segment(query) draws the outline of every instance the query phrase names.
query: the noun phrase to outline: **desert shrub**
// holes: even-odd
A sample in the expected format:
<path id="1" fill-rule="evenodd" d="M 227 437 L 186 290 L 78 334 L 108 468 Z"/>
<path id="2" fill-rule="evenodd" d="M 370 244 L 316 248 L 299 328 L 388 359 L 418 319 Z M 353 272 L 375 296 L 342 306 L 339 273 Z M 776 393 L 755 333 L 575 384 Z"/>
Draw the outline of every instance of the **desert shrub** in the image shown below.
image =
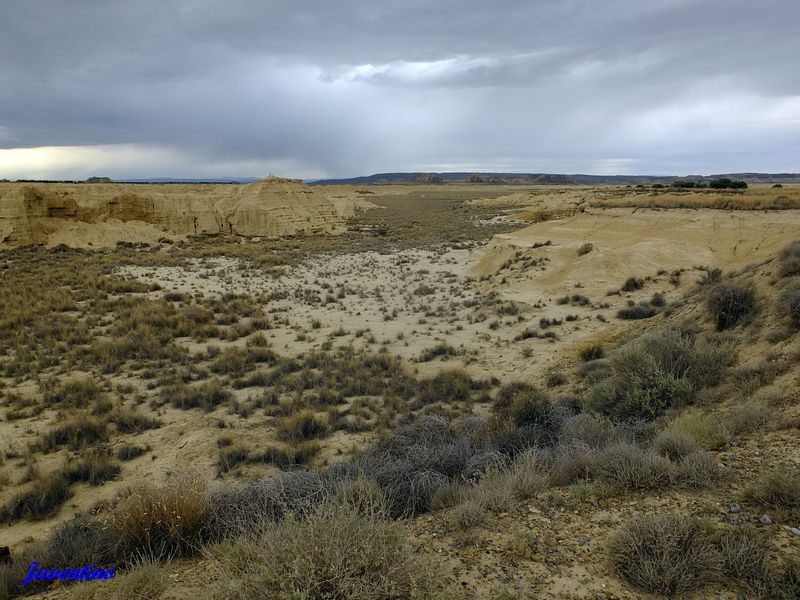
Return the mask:
<path id="1" fill-rule="evenodd" d="M 779 255 L 779 263 L 778 272 L 781 277 L 790 277 L 800 275 L 800 241 L 795 241 L 784 248 Z"/>
<path id="2" fill-rule="evenodd" d="M 667 427 L 668 431 L 679 430 L 691 436 L 700 447 L 709 450 L 715 450 L 727 445 L 730 441 L 731 434 L 722 421 L 711 415 L 694 410 L 685 412 L 673 420 Z"/>
<path id="3" fill-rule="evenodd" d="M 148 416 L 137 414 L 128 410 L 124 410 L 118 412 L 111 417 L 112 422 L 116 425 L 118 432 L 123 433 L 140 433 L 147 430 L 157 428 L 161 426 L 161 422 L 157 419 Z"/>
<path id="4" fill-rule="evenodd" d="M 184 476 L 176 478 L 162 487 L 143 485 L 136 488 L 110 512 L 100 517 L 101 528 L 107 541 L 109 558 L 114 561 L 129 562 L 139 558 L 162 558 L 170 556 L 183 556 L 192 554 L 200 547 L 208 513 L 208 498 L 204 483 L 199 478 Z"/>
<path id="5" fill-rule="evenodd" d="M 686 379 L 677 377 L 660 369 L 653 358 L 643 354 L 636 370 L 627 379 L 616 373 L 611 380 L 604 381 L 591 388 L 587 400 L 588 408 L 623 419 L 652 419 L 663 413 L 666 409 L 682 406 L 691 401 L 693 394 L 692 386 Z M 625 360 L 634 358 L 627 353 L 617 355 L 617 360 Z"/>
<path id="6" fill-rule="evenodd" d="M 334 487 L 332 500 L 335 505 L 354 511 L 358 514 L 378 517 L 385 514 L 384 499 L 380 485 L 374 479 L 370 479 L 360 474 L 356 479 L 341 481 Z"/>
<path id="7" fill-rule="evenodd" d="M 678 428 L 666 428 L 657 434 L 653 441 L 652 446 L 657 453 L 673 461 L 678 461 L 690 454 L 700 449 L 694 436 L 682 429 Z"/>
<path id="8" fill-rule="evenodd" d="M 302 469 L 295 469 L 239 486 L 218 489 L 209 496 L 209 516 L 206 537 L 213 540 L 252 534 L 263 521 L 279 521 L 288 513 L 305 514 L 328 498 L 328 481 L 322 479 L 320 475 L 314 472 Z"/>
<path id="9" fill-rule="evenodd" d="M 520 500 L 525 500 L 530 498 L 547 488 L 548 479 L 546 468 L 542 460 L 536 453 L 529 451 L 522 454 L 516 458 L 510 471 L 507 476 L 510 489 L 514 497 Z"/>
<path id="10" fill-rule="evenodd" d="M 421 380 L 419 384 L 419 389 L 416 400 L 423 405 L 439 402 L 462 402 L 469 399 L 473 382 L 471 378 L 465 371 L 458 369 L 444 370 L 433 377 Z"/>
<path id="11" fill-rule="evenodd" d="M 147 448 L 140 446 L 126 444 L 121 446 L 117 450 L 116 455 L 119 460 L 126 461 L 134 459 L 142 455 L 147 452 Z"/>
<path id="12" fill-rule="evenodd" d="M 419 362 L 428 362 L 440 357 L 447 357 L 456 355 L 459 352 L 452 346 L 443 342 L 431 348 L 424 350 L 419 357 Z"/>
<path id="13" fill-rule="evenodd" d="M 620 309 L 617 314 L 617 317 L 624 320 L 633 320 L 646 319 L 655 316 L 657 312 L 655 308 L 646 302 L 641 302 L 631 307 Z"/>
<path id="14" fill-rule="evenodd" d="M 351 600 L 433 598 L 443 585 L 430 564 L 408 549 L 404 531 L 400 524 L 376 519 L 345 508 L 330 507 L 315 513 L 306 519 L 289 518 L 281 524 L 263 524 L 254 536 L 222 544 L 211 551 L 212 559 L 222 574 L 218 580 L 216 596 L 233 600 L 252 600 L 282 598 L 289 600 L 310 598 Z"/>
<path id="15" fill-rule="evenodd" d="M 468 499 L 470 489 L 463 481 L 453 480 L 438 488 L 431 498 L 430 507 L 433 511 L 451 508 L 464 502 Z"/>
<path id="16" fill-rule="evenodd" d="M 385 505 L 388 515 L 392 518 L 402 518 L 424 513 L 429 511 L 434 494 L 449 482 L 448 477 L 438 471 L 422 468 L 407 460 L 390 460 L 385 461 L 370 473 L 378 482 L 383 492 Z"/>
<path id="17" fill-rule="evenodd" d="M 38 559 L 45 564 L 79 564 L 104 563 L 108 562 L 110 556 L 108 550 L 112 543 L 99 521 L 86 515 L 80 515 L 57 526 L 45 543 Z"/>
<path id="18" fill-rule="evenodd" d="M 800 328 L 800 288 L 793 288 L 783 292 L 779 299 L 778 306 L 781 314 L 789 318 L 794 326 Z M 797 271 L 800 275 L 800 266 Z M 798 262 L 800 262 L 800 257 L 798 257 Z"/>
<path id="19" fill-rule="evenodd" d="M 120 472 L 120 466 L 109 455 L 107 451 L 101 450 L 86 452 L 82 458 L 75 462 L 67 464 L 64 470 L 67 479 L 70 483 L 79 482 L 84 482 L 96 487 L 108 481 L 114 479 Z"/>
<path id="20" fill-rule="evenodd" d="M 596 345 L 592 345 L 586 347 L 582 349 L 580 353 L 580 357 L 583 362 L 587 362 L 604 358 L 605 352 L 602 346 Z"/>
<path id="21" fill-rule="evenodd" d="M 67 479 L 61 473 L 53 473 L 43 478 L 36 479 L 30 489 L 19 494 L 0 509 L 0 522 L 11 522 L 21 519 L 35 521 L 48 518 L 55 514 L 63 503 L 72 496 Z"/>
<path id="22" fill-rule="evenodd" d="M 793 511 L 800 508 L 800 475 L 796 473 L 780 471 L 773 471 L 762 476 L 749 484 L 744 491 L 744 499 L 749 502 L 764 507 Z"/>
<path id="23" fill-rule="evenodd" d="M 189 386 L 182 384 L 166 388 L 162 391 L 161 395 L 162 399 L 169 401 L 177 408 L 185 409 L 192 408 L 201 408 L 207 411 L 211 411 L 219 405 L 228 401 L 232 398 L 231 393 L 223 387 L 220 381 L 216 379 L 212 379 L 199 385 L 193 386 Z"/>
<path id="24" fill-rule="evenodd" d="M 594 245 L 591 242 L 587 242 L 583 244 L 577 249 L 577 252 L 578 256 L 582 256 L 589 253 L 594 249 Z"/>
<path id="25" fill-rule="evenodd" d="M 595 456 L 593 452 L 587 445 L 579 442 L 561 444 L 549 452 L 549 465 L 548 473 L 550 485 L 557 486 L 569 485 L 578 481 L 588 479 L 593 471 L 595 463 Z"/>
<path id="26" fill-rule="evenodd" d="M 578 376 L 592 384 L 595 384 L 605 379 L 611 375 L 611 366 L 608 360 L 601 359 L 596 359 L 583 363 L 578 370 Z"/>
<path id="27" fill-rule="evenodd" d="M 288 416 L 279 421 L 277 427 L 278 435 L 283 439 L 298 442 L 309 440 L 326 436 L 329 431 L 329 426 L 325 418 L 318 416 L 313 412 L 309 410 L 304 410 L 292 415 Z"/>
<path id="28" fill-rule="evenodd" d="M 773 579 L 770 586 L 770 592 L 776 600 L 797 600 L 800 596 L 800 560 L 793 558 L 785 560 L 781 575 Z"/>
<path id="29" fill-rule="evenodd" d="M 752 526 L 739 526 L 725 530 L 719 536 L 718 543 L 722 557 L 722 574 L 751 588 L 759 588 L 769 579 L 767 560 L 770 545 L 766 537 Z"/>
<path id="30" fill-rule="evenodd" d="M 0 598 L 7 599 L 11 599 L 20 595 L 24 588 L 20 588 L 20 582 L 24 580 L 28 572 L 27 566 L 33 557 L 25 555 L 18 558 L 9 564 L 4 563 L 0 563 Z M 33 587 L 37 582 L 33 580 L 26 585 Z"/>
<path id="31" fill-rule="evenodd" d="M 647 592 L 657 594 L 673 594 L 703 587 L 714 579 L 722 562 L 719 550 L 714 546 L 712 537 L 707 527 L 697 520 L 676 515 L 654 515 L 640 517 L 632 520 L 610 537 L 607 547 L 611 564 L 616 573 L 630 584 Z"/>
<path id="32" fill-rule="evenodd" d="M 248 454 L 247 450 L 241 447 L 225 447 L 220 449 L 217 465 L 217 474 L 218 476 L 229 471 L 238 465 L 248 460 Z"/>
<path id="33" fill-rule="evenodd" d="M 545 429 L 553 429 L 555 424 L 551 401 L 549 395 L 532 385 L 520 382 L 513 382 L 498 389 L 493 409 L 500 419 L 512 423 L 517 427 L 532 426 L 539 426 Z"/>
<path id="34" fill-rule="evenodd" d="M 53 388 L 46 391 L 43 399 L 45 404 L 71 408 L 84 408 L 99 398 L 101 390 L 95 381 L 87 378 L 67 381 Z"/>
<path id="35" fill-rule="evenodd" d="M 629 292 L 638 290 L 644 288 L 644 280 L 640 278 L 630 277 L 626 281 L 621 288 L 622 291 Z"/>
<path id="36" fill-rule="evenodd" d="M 617 441 L 621 441 L 622 436 L 618 427 L 607 417 L 603 415 L 588 413 L 580 413 L 565 420 L 560 431 L 560 439 L 564 444 L 581 443 L 592 449 L 599 449 Z"/>
<path id="37" fill-rule="evenodd" d="M 652 490 L 661 489 L 670 485 L 675 477 L 676 468 L 669 460 L 651 451 L 643 450 L 637 446 L 622 442 L 613 445 L 601 450 L 593 460 L 592 470 L 599 478 L 608 483 L 616 490 L 620 492 L 635 490 Z"/>
<path id="38" fill-rule="evenodd" d="M 97 443 L 107 440 L 107 422 L 84 414 L 80 414 L 53 428 L 44 435 L 41 442 L 42 449 L 46 452 L 52 451 L 61 446 L 66 446 L 71 450 L 76 451 Z"/>
<path id="39" fill-rule="evenodd" d="M 649 301 L 650 305 L 657 308 L 661 308 L 666 305 L 666 301 L 665 296 L 661 293 L 655 293 Z"/>
<path id="40" fill-rule="evenodd" d="M 503 471 L 508 465 L 509 461 L 507 455 L 495 450 L 487 449 L 477 452 L 468 459 L 462 470 L 462 475 L 467 479 L 477 481 L 490 472 Z"/>
<path id="41" fill-rule="evenodd" d="M 474 499 L 469 499 L 452 508 L 448 516 L 448 520 L 453 527 L 460 530 L 468 530 L 483 524 L 487 519 L 487 512 L 483 505 Z"/>
<path id="42" fill-rule="evenodd" d="M 770 426 L 775 422 L 778 416 L 775 409 L 763 401 L 761 402 L 745 403 L 732 408 L 726 420 L 729 429 L 734 433 L 750 433 L 761 430 Z"/>
<path id="43" fill-rule="evenodd" d="M 481 505 L 486 510 L 497 513 L 509 511 L 513 505 L 514 501 L 514 492 L 510 484 L 510 479 L 506 473 L 494 471 L 489 473 L 475 486 L 471 488 L 469 497 L 474 501 Z"/>
<path id="44" fill-rule="evenodd" d="M 160 563 L 153 559 L 145 558 L 136 562 L 126 570 L 123 577 L 115 578 L 110 589 L 110 600 L 125 600 L 134 598 L 138 600 L 158 600 L 170 585 L 169 574 L 170 568 L 169 563 Z"/>
<path id="45" fill-rule="evenodd" d="M 706 302 L 707 310 L 715 321 L 719 331 L 733 327 L 755 311 L 755 298 L 752 292 L 745 288 L 731 284 L 719 284 L 709 291 Z"/>
<path id="46" fill-rule="evenodd" d="M 284 449 L 278 448 L 272 446 L 268 447 L 253 459 L 262 462 L 274 465 L 283 470 L 289 469 L 294 467 L 308 465 L 320 451 L 320 443 L 314 439 L 297 444 L 293 444 L 289 447 Z"/>
<path id="47" fill-rule="evenodd" d="M 623 419 L 651 419 L 661 414 L 667 409 L 679 407 L 691 402 L 697 389 L 718 384 L 723 369 L 732 361 L 731 347 L 727 344 L 707 341 L 682 331 L 670 329 L 654 333 L 646 334 L 616 349 L 609 358 L 611 376 L 590 389 L 586 402 L 588 408 Z"/>
<path id="48" fill-rule="evenodd" d="M 686 488 L 702 488 L 709 487 L 717 482 L 722 478 L 723 472 L 722 468 L 717 462 L 712 454 L 708 451 L 698 450 L 682 457 L 677 467 L 676 483 L 680 486 Z"/>
<path id="49" fill-rule="evenodd" d="M 567 382 L 567 376 L 562 372 L 557 370 L 553 370 L 548 373 L 546 380 L 546 384 L 548 388 L 557 387 L 563 385 Z"/>

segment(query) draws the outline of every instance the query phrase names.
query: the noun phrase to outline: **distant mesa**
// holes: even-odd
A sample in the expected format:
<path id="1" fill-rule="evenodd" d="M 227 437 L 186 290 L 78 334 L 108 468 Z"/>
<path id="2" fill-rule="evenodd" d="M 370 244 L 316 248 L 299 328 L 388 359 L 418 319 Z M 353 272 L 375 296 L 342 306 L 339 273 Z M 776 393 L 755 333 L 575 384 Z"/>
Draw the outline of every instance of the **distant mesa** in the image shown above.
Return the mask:
<path id="1" fill-rule="evenodd" d="M 428 184 L 444 184 L 444 178 L 440 175 L 436 173 L 423 173 L 415 176 L 412 181 L 415 183 Z"/>
<path id="2" fill-rule="evenodd" d="M 227 234 L 250 237 L 270 237 L 340 233 L 346 229 L 345 219 L 351 218 L 357 210 L 374 206 L 350 190 L 342 191 L 309 186 L 299 179 L 282 178 L 270 175 L 252 183 L 225 185 L 176 183 L 167 185 L 163 183 L 144 184 L 114 183 L 108 178 L 92 177 L 87 182 L 112 184 L 99 186 L 87 186 L 80 183 L 53 183 L 21 182 L 0 184 L 0 245 L 18 246 L 25 245 L 113 246 L 118 242 L 146 242 L 155 244 L 166 235 L 179 239 L 183 236 Z"/>

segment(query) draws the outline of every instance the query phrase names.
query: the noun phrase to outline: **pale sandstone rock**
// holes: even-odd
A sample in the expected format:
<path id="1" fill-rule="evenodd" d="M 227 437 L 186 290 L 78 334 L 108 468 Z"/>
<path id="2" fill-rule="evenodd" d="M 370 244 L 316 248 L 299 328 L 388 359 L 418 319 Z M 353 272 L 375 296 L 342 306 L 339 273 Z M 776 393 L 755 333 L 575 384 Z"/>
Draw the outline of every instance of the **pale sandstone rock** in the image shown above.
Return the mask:
<path id="1" fill-rule="evenodd" d="M 21 245 L 63 243 L 79 246 L 92 245 L 112 245 L 117 241 L 130 241 L 131 235 L 140 235 L 143 242 L 158 236 L 156 232 L 177 236 L 201 234 L 228 234 L 266 237 L 336 233 L 344 231 L 345 219 L 353 216 L 357 210 L 373 206 L 347 191 L 331 195 L 327 189 L 308 186 L 299 180 L 269 177 L 247 185 L 175 184 L 30 184 L 0 183 L 0 243 L 14 246 Z M 124 223 L 137 224 L 126 230 Z M 90 225 L 98 225 L 96 236 Z M 98 227 L 107 222 L 115 225 Z"/>

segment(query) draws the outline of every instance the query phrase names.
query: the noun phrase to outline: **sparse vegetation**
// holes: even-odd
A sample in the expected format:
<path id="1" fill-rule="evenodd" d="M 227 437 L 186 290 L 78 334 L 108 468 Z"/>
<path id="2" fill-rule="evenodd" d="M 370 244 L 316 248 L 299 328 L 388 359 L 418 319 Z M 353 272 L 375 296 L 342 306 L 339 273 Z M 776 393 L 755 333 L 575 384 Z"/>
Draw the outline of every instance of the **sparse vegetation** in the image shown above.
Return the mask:
<path id="1" fill-rule="evenodd" d="M 634 586 L 646 592 L 658 594 L 673 594 L 703 587 L 714 581 L 722 560 L 719 551 L 714 547 L 707 527 L 697 520 L 675 515 L 657 515 L 636 518 L 624 526 L 610 538 L 608 548 L 611 565 L 620 576 Z"/>
<path id="2" fill-rule="evenodd" d="M 755 299 L 752 292 L 742 287 L 730 284 L 719 284 L 711 289 L 708 294 L 707 309 L 716 323 L 718 330 L 724 330 L 735 326 L 755 311 Z"/>

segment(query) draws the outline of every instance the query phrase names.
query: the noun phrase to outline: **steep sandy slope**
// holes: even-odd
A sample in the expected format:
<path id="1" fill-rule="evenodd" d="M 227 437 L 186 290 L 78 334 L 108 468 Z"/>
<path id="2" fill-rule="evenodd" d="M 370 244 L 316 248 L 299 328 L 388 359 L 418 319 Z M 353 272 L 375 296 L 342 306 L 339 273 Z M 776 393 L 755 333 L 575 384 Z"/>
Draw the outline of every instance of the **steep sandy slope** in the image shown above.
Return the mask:
<path id="1" fill-rule="evenodd" d="M 738 268 L 773 255 L 795 237 L 800 229 L 800 211 L 755 212 L 677 209 L 673 210 L 641 209 L 590 209 L 568 218 L 536 223 L 514 233 L 499 235 L 472 267 L 473 275 L 495 274 L 510 258 L 520 252 L 549 260 L 546 270 L 528 270 L 525 279 L 512 286 L 517 291 L 528 291 L 536 296 L 558 293 L 577 285 L 587 285 L 586 292 L 604 293 L 610 289 L 619 287 L 628 276 L 655 275 L 658 271 L 707 266 L 729 269 Z M 580 256 L 578 250 L 584 243 L 591 243 L 594 249 Z"/>

